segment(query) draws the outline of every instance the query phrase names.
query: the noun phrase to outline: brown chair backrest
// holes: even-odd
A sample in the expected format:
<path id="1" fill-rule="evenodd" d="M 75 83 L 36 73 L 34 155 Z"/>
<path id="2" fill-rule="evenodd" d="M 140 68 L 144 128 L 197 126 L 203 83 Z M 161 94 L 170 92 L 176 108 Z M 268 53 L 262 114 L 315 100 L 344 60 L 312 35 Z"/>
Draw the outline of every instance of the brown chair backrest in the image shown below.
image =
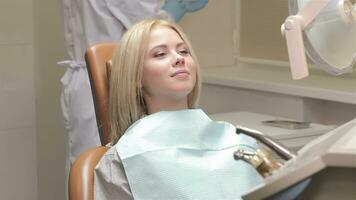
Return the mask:
<path id="1" fill-rule="evenodd" d="M 94 194 L 93 190 L 94 186 L 94 171 L 95 167 L 103 155 L 108 149 L 109 147 L 100 146 L 100 147 L 91 148 L 80 154 L 78 158 L 74 162 L 70 170 L 68 190 L 69 190 L 69 200 L 94 200 Z"/>
<path id="2" fill-rule="evenodd" d="M 108 78 L 109 76 L 106 63 L 111 59 L 114 50 L 118 45 L 115 43 L 102 43 L 91 46 L 87 49 L 85 55 L 85 60 L 87 65 L 94 103 L 96 116 L 100 139 L 103 146 L 110 142 L 108 120 L 108 115 L 107 111 L 108 101 L 109 87 Z"/>

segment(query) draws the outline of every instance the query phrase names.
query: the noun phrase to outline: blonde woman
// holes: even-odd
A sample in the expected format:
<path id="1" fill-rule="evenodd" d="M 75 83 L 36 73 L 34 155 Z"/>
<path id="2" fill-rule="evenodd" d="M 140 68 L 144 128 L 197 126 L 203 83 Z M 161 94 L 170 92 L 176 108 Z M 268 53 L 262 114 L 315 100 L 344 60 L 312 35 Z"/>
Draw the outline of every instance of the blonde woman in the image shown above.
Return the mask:
<path id="1" fill-rule="evenodd" d="M 147 20 L 137 24 L 125 34 L 119 43 L 119 47 L 114 54 L 113 67 L 110 82 L 110 96 L 109 109 L 110 113 L 109 122 L 112 135 L 112 141 L 116 142 L 128 127 L 137 120 L 143 116 L 162 110 L 174 110 L 188 108 L 195 108 L 198 100 L 200 89 L 199 65 L 196 57 L 187 38 L 178 26 L 163 20 Z M 158 88 L 163 87 L 161 92 L 173 93 L 178 92 L 182 94 L 168 100 L 164 99 L 171 96 L 159 96 L 154 94 L 154 87 Z M 187 70 L 187 73 L 177 74 L 177 77 L 172 79 L 164 77 L 182 69 Z M 165 45 L 157 48 L 153 45 L 157 43 Z M 172 65 L 172 69 L 167 69 L 166 65 Z M 164 108 L 165 103 L 170 103 L 169 107 Z M 166 56 L 169 50 L 174 52 Z M 153 27 L 161 27 L 165 29 L 158 29 Z M 158 106 L 162 106 L 162 108 L 155 108 Z M 168 45 L 178 45 L 172 47 Z M 149 84 L 149 88 L 144 86 Z"/>
<path id="2" fill-rule="evenodd" d="M 240 198 L 241 193 L 250 187 L 260 183 L 261 177 L 252 167 L 242 161 L 233 160 L 232 153 L 239 146 L 251 149 L 255 149 L 257 145 L 253 139 L 243 135 L 236 135 L 234 126 L 230 124 L 213 122 L 200 110 L 196 108 L 200 90 L 200 73 L 198 61 L 187 38 L 181 29 L 175 24 L 162 20 L 145 20 L 131 27 L 121 39 L 113 59 L 113 66 L 110 79 L 110 98 L 109 107 L 110 117 L 111 139 L 114 145 L 103 157 L 96 168 L 94 183 L 94 199 L 219 199 Z"/>

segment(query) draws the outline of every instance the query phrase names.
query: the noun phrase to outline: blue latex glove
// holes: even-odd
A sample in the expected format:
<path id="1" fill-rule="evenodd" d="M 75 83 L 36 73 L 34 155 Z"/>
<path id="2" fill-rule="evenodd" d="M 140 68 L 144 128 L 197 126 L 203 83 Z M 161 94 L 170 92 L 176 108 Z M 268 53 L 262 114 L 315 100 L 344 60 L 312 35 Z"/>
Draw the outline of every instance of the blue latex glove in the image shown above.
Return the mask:
<path id="1" fill-rule="evenodd" d="M 183 3 L 187 11 L 192 12 L 199 10 L 205 7 L 205 6 L 208 2 L 208 0 L 183 0 Z"/>
<path id="2" fill-rule="evenodd" d="M 208 0 L 165 0 L 165 3 L 162 8 L 164 10 L 171 14 L 175 21 L 178 22 L 183 17 L 186 12 L 193 12 L 203 8 L 208 2 Z"/>
<path id="3" fill-rule="evenodd" d="M 182 4 L 182 0 L 165 0 L 164 7 L 163 5 L 162 9 L 168 12 L 174 19 L 177 22 L 182 18 L 186 11 L 184 8 L 184 5 Z"/>

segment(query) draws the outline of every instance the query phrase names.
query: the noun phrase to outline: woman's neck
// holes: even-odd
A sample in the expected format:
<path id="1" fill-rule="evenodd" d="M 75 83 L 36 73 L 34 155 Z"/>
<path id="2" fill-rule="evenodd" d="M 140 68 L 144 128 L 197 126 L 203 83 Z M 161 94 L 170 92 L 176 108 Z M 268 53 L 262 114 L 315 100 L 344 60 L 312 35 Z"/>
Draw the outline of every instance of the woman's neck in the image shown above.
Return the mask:
<path id="1" fill-rule="evenodd" d="M 186 109 L 188 108 L 187 98 L 180 99 L 176 99 L 158 98 L 153 98 L 151 97 L 147 96 L 145 97 L 145 101 L 147 108 L 147 114 L 150 114 L 155 113 L 161 111 L 172 111 Z"/>

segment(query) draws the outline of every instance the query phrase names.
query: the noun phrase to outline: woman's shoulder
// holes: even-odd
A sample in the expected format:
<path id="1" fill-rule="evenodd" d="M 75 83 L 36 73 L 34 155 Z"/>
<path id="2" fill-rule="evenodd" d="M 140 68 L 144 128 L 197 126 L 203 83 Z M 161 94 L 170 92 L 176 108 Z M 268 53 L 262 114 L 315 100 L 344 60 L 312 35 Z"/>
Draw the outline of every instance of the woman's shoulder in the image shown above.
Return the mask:
<path id="1" fill-rule="evenodd" d="M 96 166 L 95 171 L 96 173 L 100 172 L 105 173 L 108 171 L 112 171 L 113 169 L 118 168 L 116 171 L 119 169 L 121 169 L 123 170 L 122 162 L 116 150 L 115 146 L 110 146 L 110 147 L 107 151 L 101 158 L 97 165 Z"/>
<path id="2" fill-rule="evenodd" d="M 115 146 L 112 146 L 102 157 L 95 169 L 94 174 L 94 193 L 95 199 L 116 199 L 120 197 L 119 199 L 129 199 L 127 200 L 133 199 L 125 172 L 123 167 L 122 162 L 116 150 Z"/>

